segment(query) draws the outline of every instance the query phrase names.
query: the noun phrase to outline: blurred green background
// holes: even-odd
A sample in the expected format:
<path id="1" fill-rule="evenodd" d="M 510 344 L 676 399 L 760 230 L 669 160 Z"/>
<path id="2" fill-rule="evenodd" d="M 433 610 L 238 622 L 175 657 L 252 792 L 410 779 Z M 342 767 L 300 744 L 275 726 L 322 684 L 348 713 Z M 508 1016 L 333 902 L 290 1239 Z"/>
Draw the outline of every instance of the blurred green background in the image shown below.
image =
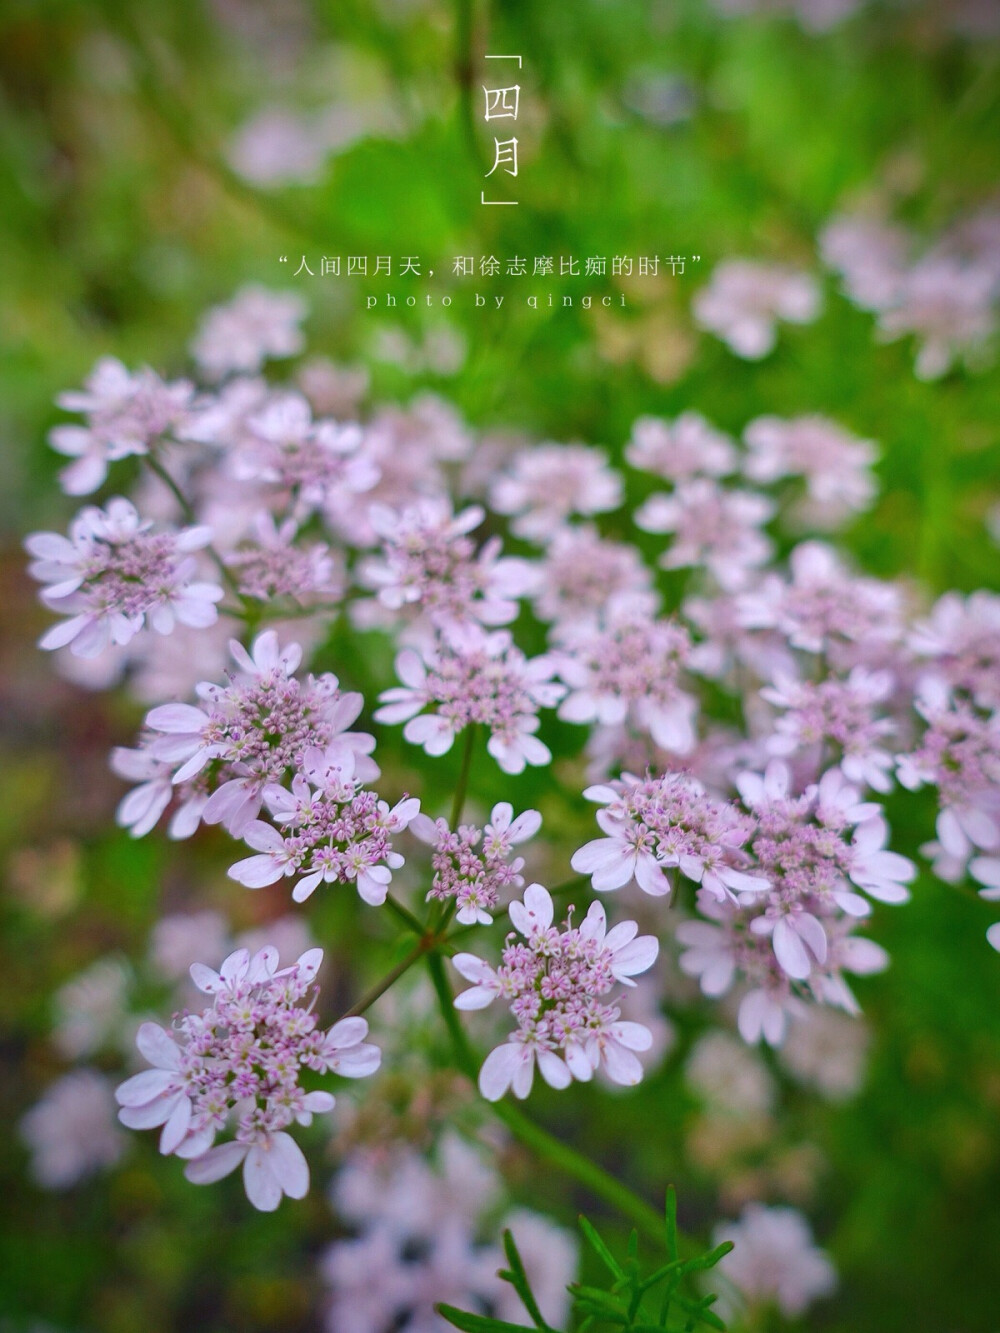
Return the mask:
<path id="1" fill-rule="evenodd" d="M 14 1124 L 62 1067 L 48 1044 L 52 991 L 102 953 L 138 957 L 161 910 L 215 904 L 245 926 L 284 909 L 281 886 L 252 900 L 225 880 L 228 844 L 216 835 L 168 848 L 159 836 L 134 844 L 112 826 L 120 786 L 106 770 L 107 749 L 134 734 L 138 708 L 61 683 L 33 645 L 46 620 L 23 573 L 19 539 L 34 526 L 63 528 L 73 510 L 54 480 L 62 461 L 44 445 L 58 391 L 77 386 L 102 353 L 173 376 L 190 370 L 185 351 L 203 311 L 249 281 L 298 290 L 310 301 L 309 351 L 370 368 L 377 403 L 434 388 L 479 428 L 601 443 L 618 458 L 635 416 L 697 409 L 734 434 L 759 413 L 823 412 L 882 447 L 880 503 L 850 530 L 847 544 L 872 573 L 918 578 L 931 591 L 997 586 L 997 554 L 983 520 L 1000 495 L 996 375 L 955 373 L 932 385 L 914 379 L 911 343 L 876 344 L 870 316 L 853 308 L 825 277 L 825 310 L 813 326 L 783 326 L 776 352 L 760 363 L 742 362 L 692 324 L 688 304 L 717 261 L 737 255 L 819 269 L 815 236 L 837 210 L 872 197 L 928 238 L 997 188 L 998 43 L 957 34 L 948 5 L 868 5 L 826 34 L 809 33 L 787 15 L 724 18 L 701 0 L 579 0 L 574 4 L 321 0 L 107 3 L 7 0 L 0 19 L 3 358 L 0 362 L 0 522 L 2 529 L 0 839 L 6 960 L 0 972 L 4 1115 L 0 1330 L 298 1330 L 319 1327 L 313 1257 L 333 1232 L 321 1189 L 273 1218 L 252 1214 L 237 1189 L 193 1190 L 141 1135 L 115 1175 L 51 1195 L 31 1184 Z M 988 906 L 923 874 L 908 907 L 877 911 L 871 933 L 893 954 L 891 971 L 858 987 L 872 1032 L 871 1072 L 860 1096 L 837 1107 L 784 1081 L 774 1134 L 712 1170 L 688 1151 L 695 1106 L 677 1071 L 712 1008 L 678 1006 L 679 1042 L 660 1073 L 623 1101 L 586 1089 L 532 1103 L 542 1117 L 650 1195 L 674 1180 L 685 1228 L 702 1235 L 749 1196 L 800 1203 L 840 1269 L 841 1288 L 800 1326 L 839 1333 L 981 1333 L 1000 1328 L 995 1267 L 1000 1250 L 1000 961 L 984 942 Z M 522 53 L 518 208 L 480 206 L 488 136 L 477 111 L 486 50 Z M 454 278 L 452 256 L 687 255 L 685 275 L 632 283 L 569 278 Z M 392 944 L 349 903 L 323 901 L 309 917 L 318 940 L 372 931 L 370 962 L 341 958 L 339 996 L 348 1001 L 391 960 Z M 325 148 L 290 182 L 283 148 L 249 170 L 254 117 L 277 108 L 323 130 Z M 514 1194 L 568 1221 L 589 1201 L 512 1150 L 507 1164 Z M 322 255 L 419 255 L 434 278 L 319 277 Z M 516 799 L 542 808 L 548 827 L 589 836 L 589 812 L 568 807 L 549 776 L 519 778 Z M 894 846 L 911 856 L 932 831 L 933 800 L 890 798 Z M 326 660 L 348 684 L 390 681 L 389 657 L 353 661 L 333 644 Z M 582 310 L 578 296 L 625 291 L 626 308 Z M 507 791 L 485 763 L 476 776 L 484 804 Z M 401 787 L 415 758 L 387 736 Z M 474 309 L 473 291 L 506 295 L 500 312 Z M 416 308 L 384 309 L 384 292 L 419 294 Z M 556 309 L 526 309 L 529 293 L 555 294 Z M 458 763 L 452 754 L 436 780 L 444 793 Z M 317 276 L 292 276 L 303 254 Z"/>

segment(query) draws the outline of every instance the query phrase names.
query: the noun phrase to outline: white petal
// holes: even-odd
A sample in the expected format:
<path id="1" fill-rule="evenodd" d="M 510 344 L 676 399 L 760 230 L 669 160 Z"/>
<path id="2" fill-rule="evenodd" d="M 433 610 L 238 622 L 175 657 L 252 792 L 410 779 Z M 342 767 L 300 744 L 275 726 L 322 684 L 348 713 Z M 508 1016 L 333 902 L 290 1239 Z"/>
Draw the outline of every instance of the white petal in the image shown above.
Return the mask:
<path id="1" fill-rule="evenodd" d="M 213 1183 L 232 1173 L 244 1159 L 248 1150 L 246 1145 L 234 1142 L 227 1142 L 211 1149 L 203 1155 L 188 1162 L 184 1171 L 185 1178 L 193 1184 L 208 1184 Z"/>

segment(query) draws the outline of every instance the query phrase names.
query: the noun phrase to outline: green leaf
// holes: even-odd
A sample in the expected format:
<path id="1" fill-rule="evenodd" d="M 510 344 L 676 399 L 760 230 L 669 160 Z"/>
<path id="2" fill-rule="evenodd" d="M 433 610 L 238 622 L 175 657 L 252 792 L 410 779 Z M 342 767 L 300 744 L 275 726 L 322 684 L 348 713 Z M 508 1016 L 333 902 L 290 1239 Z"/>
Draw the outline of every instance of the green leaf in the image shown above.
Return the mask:
<path id="1" fill-rule="evenodd" d="M 673 1261 L 677 1260 L 679 1254 L 677 1220 L 677 1199 L 675 1187 L 671 1183 L 667 1189 L 665 1211 L 666 1237 L 668 1253 Z"/>
<path id="2" fill-rule="evenodd" d="M 607 1246 L 587 1219 L 581 1215 L 579 1219 L 580 1227 L 591 1246 L 597 1254 L 603 1261 L 615 1278 L 620 1279 L 626 1276 L 625 1271 L 614 1258 Z"/>
<path id="3" fill-rule="evenodd" d="M 570 1289 L 575 1300 L 589 1301 L 600 1308 L 619 1313 L 625 1313 L 625 1303 L 616 1296 L 601 1289 L 575 1284 Z"/>
<path id="4" fill-rule="evenodd" d="M 454 1307 L 442 1303 L 435 1306 L 435 1311 L 463 1333 L 532 1333 L 529 1326 L 502 1321 L 492 1317 L 461 1311 Z"/>
<path id="5" fill-rule="evenodd" d="M 510 1270 L 501 1270 L 499 1276 L 513 1286 L 537 1328 L 544 1333 L 555 1333 L 542 1315 L 532 1292 L 522 1261 L 510 1229 L 505 1229 L 502 1234 L 504 1249 L 510 1266 Z"/>

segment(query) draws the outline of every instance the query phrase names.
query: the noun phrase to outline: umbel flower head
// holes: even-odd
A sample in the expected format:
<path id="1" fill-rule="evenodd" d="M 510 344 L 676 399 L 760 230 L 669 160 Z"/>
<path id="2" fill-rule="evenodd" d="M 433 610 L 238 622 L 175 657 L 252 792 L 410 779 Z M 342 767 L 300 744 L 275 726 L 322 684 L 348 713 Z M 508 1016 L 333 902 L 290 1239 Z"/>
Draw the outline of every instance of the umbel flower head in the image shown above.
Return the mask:
<path id="1" fill-rule="evenodd" d="M 48 631 L 39 642 L 42 649 L 69 647 L 74 655 L 92 659 L 112 644 L 125 645 L 146 626 L 168 635 L 178 622 L 201 629 L 215 623 L 218 615 L 215 604 L 223 598 L 223 589 L 215 583 L 196 580 L 197 560 L 191 553 L 207 546 L 211 539 L 209 528 L 203 526 L 153 533 L 151 520 L 143 521 L 130 501 L 115 497 L 103 510 L 93 505 L 82 509 L 71 525 L 69 537 L 49 532 L 35 533 L 25 541 L 26 550 L 35 558 L 28 571 L 33 577 L 48 586 L 39 594 L 48 607 L 68 618 Z"/>
<path id="2" fill-rule="evenodd" d="M 613 1082 L 630 1087 L 640 1081 L 644 1070 L 634 1052 L 650 1049 L 653 1034 L 642 1024 L 620 1020 L 620 1008 L 606 1001 L 618 984 L 635 985 L 631 978 L 651 968 L 659 949 L 654 936 L 638 936 L 635 921 L 621 922 L 608 933 L 604 907 L 596 901 L 579 927 L 572 927 L 571 911 L 562 931 L 553 926 L 554 909 L 551 896 L 543 886 L 534 883 L 525 890 L 523 902 L 511 903 L 509 917 L 524 941 L 508 935 L 500 967 L 495 969 L 473 954 L 461 953 L 452 960 L 457 971 L 474 985 L 455 999 L 457 1009 L 483 1009 L 500 995 L 507 1000 L 519 1027 L 487 1057 L 479 1074 L 479 1089 L 488 1100 L 498 1101 L 510 1087 L 520 1099 L 530 1093 L 536 1060 L 543 1079 L 554 1088 L 566 1088 L 572 1080 L 589 1081 L 600 1067 Z"/>
<path id="3" fill-rule="evenodd" d="M 443 818 L 434 821 L 424 814 L 416 816 L 411 825 L 414 835 L 434 848 L 433 864 L 434 876 L 428 899 L 454 900 L 457 906 L 456 920 L 463 924 L 491 924 L 492 918 L 488 913 L 498 905 L 500 889 L 510 887 L 523 888 L 524 881 L 520 873 L 525 861 L 520 857 L 511 858 L 513 847 L 532 838 L 541 826 L 541 815 L 536 810 L 527 810 L 514 819 L 512 806 L 505 801 L 494 805 L 489 822 L 483 830 L 466 824 L 452 832 Z"/>
<path id="4" fill-rule="evenodd" d="M 365 1042 L 368 1024 L 360 1017 L 344 1018 L 324 1033 L 315 1017 L 313 983 L 323 958 L 322 949 L 310 949 L 291 967 L 277 971 L 278 949 L 268 945 L 252 956 L 246 948 L 231 953 L 218 972 L 198 963 L 190 967 L 196 987 L 214 1000 L 201 1014 L 184 1013 L 169 1033 L 152 1021 L 140 1025 L 136 1045 L 152 1067 L 126 1080 L 116 1091 L 122 1124 L 137 1130 L 162 1126 L 159 1151 L 187 1160 L 185 1175 L 192 1183 L 207 1184 L 223 1178 L 241 1165 L 249 1202 L 262 1211 L 274 1211 L 284 1194 L 300 1199 L 308 1192 L 309 1172 L 305 1157 L 287 1130 L 292 1124 L 310 1125 L 313 1114 L 331 1111 L 335 1097 L 324 1090 L 307 1091 L 301 1084 L 302 1070 L 360 1078 L 376 1072 L 381 1058 L 378 1048 Z M 235 1121 L 235 1138 L 216 1145 L 215 1137 Z"/>
<path id="5" fill-rule="evenodd" d="M 145 719 L 149 734 L 138 751 L 116 751 L 114 764 L 121 775 L 142 780 L 119 807 L 119 820 L 139 834 L 149 831 L 176 792 L 182 799 L 183 818 L 170 826 L 173 837 L 192 834 L 200 821 L 219 823 L 239 838 L 260 812 L 265 788 L 279 785 L 300 769 L 307 748 L 325 749 L 334 742 L 355 755 L 354 778 L 372 780 L 380 771 L 369 755 L 374 747 L 373 736 L 347 731 L 360 713 L 363 701 L 359 693 L 340 693 L 338 679 L 330 673 L 298 679 L 295 674 L 303 653 L 296 642 L 281 648 L 277 634 L 271 629 L 256 636 L 249 653 L 237 640 L 230 641 L 230 650 L 239 670 L 223 685 L 203 681 L 195 689 L 201 704 L 171 703 L 153 708 Z"/>
<path id="6" fill-rule="evenodd" d="M 404 858 L 392 848 L 391 835 L 403 830 L 419 811 L 419 800 L 405 797 L 392 809 L 372 791 L 362 789 L 355 753 L 340 743 L 322 751 L 314 747 L 305 751 L 301 772 L 293 778 L 291 790 L 275 786 L 266 788 L 264 796 L 269 812 L 284 831 L 258 819 L 245 828 L 244 839 L 258 854 L 233 864 L 228 874 L 250 889 L 275 883 L 282 877 L 299 877 L 292 896 L 297 903 L 306 900 L 322 882 L 355 882 L 360 898 L 372 905 L 384 904 L 393 871 L 404 865 Z"/>
<path id="7" fill-rule="evenodd" d="M 395 668 L 404 685 L 384 691 L 374 720 L 389 723 L 406 722 L 404 737 L 435 757 L 450 750 L 456 736 L 469 726 L 482 722 L 491 733 L 486 748 L 506 773 L 518 774 L 528 765 L 541 766 L 551 762 L 551 751 L 536 735 L 540 707 L 553 707 L 565 693 L 565 687 L 552 681 L 556 664 L 546 655 L 527 660 L 506 630 L 489 633 L 471 630 L 465 635 L 442 639 L 435 648 L 427 648 L 423 654 L 408 648 L 398 655 Z"/>
<path id="8" fill-rule="evenodd" d="M 591 875 L 593 888 L 599 892 L 616 890 L 635 880 L 643 891 L 653 896 L 666 895 L 672 888 L 664 870 L 676 867 L 689 880 L 703 886 L 720 900 L 769 888 L 767 878 L 747 872 L 751 861 L 743 849 L 754 831 L 755 821 L 728 802 L 712 799 L 697 780 L 683 773 L 670 773 L 642 779 L 626 773 L 621 780 L 588 788 L 583 795 L 603 805 L 596 818 L 605 836 L 587 843 L 572 856 L 572 868 L 579 873 Z"/>

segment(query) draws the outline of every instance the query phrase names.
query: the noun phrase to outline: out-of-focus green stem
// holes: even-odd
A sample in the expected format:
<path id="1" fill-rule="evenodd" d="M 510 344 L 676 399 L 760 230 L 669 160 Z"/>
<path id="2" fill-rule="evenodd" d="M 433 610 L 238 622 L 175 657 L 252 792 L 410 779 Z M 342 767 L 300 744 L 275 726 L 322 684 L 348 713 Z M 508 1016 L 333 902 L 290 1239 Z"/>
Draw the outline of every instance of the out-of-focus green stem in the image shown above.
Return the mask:
<path id="1" fill-rule="evenodd" d="M 477 730 L 477 726 L 473 724 L 466 729 L 466 736 L 460 771 L 455 790 L 450 821 L 450 826 L 453 831 L 457 829 L 465 803 Z"/>
<path id="2" fill-rule="evenodd" d="M 455 75 L 459 90 L 459 99 L 464 132 L 471 156 L 476 167 L 481 169 L 480 149 L 476 134 L 475 114 L 473 105 L 474 65 L 473 37 L 474 33 L 473 14 L 473 0 L 455 0 Z"/>
<path id="3" fill-rule="evenodd" d="M 387 991 L 406 972 L 425 955 L 431 946 L 426 938 L 421 938 L 417 945 L 393 968 L 373 986 L 352 1006 L 341 1017 L 345 1018 L 361 1015 Z"/>
<path id="4" fill-rule="evenodd" d="M 385 901 L 385 906 L 412 931 L 422 937 L 426 932 L 425 924 L 418 919 L 412 912 L 390 894 L 388 894 Z"/>

